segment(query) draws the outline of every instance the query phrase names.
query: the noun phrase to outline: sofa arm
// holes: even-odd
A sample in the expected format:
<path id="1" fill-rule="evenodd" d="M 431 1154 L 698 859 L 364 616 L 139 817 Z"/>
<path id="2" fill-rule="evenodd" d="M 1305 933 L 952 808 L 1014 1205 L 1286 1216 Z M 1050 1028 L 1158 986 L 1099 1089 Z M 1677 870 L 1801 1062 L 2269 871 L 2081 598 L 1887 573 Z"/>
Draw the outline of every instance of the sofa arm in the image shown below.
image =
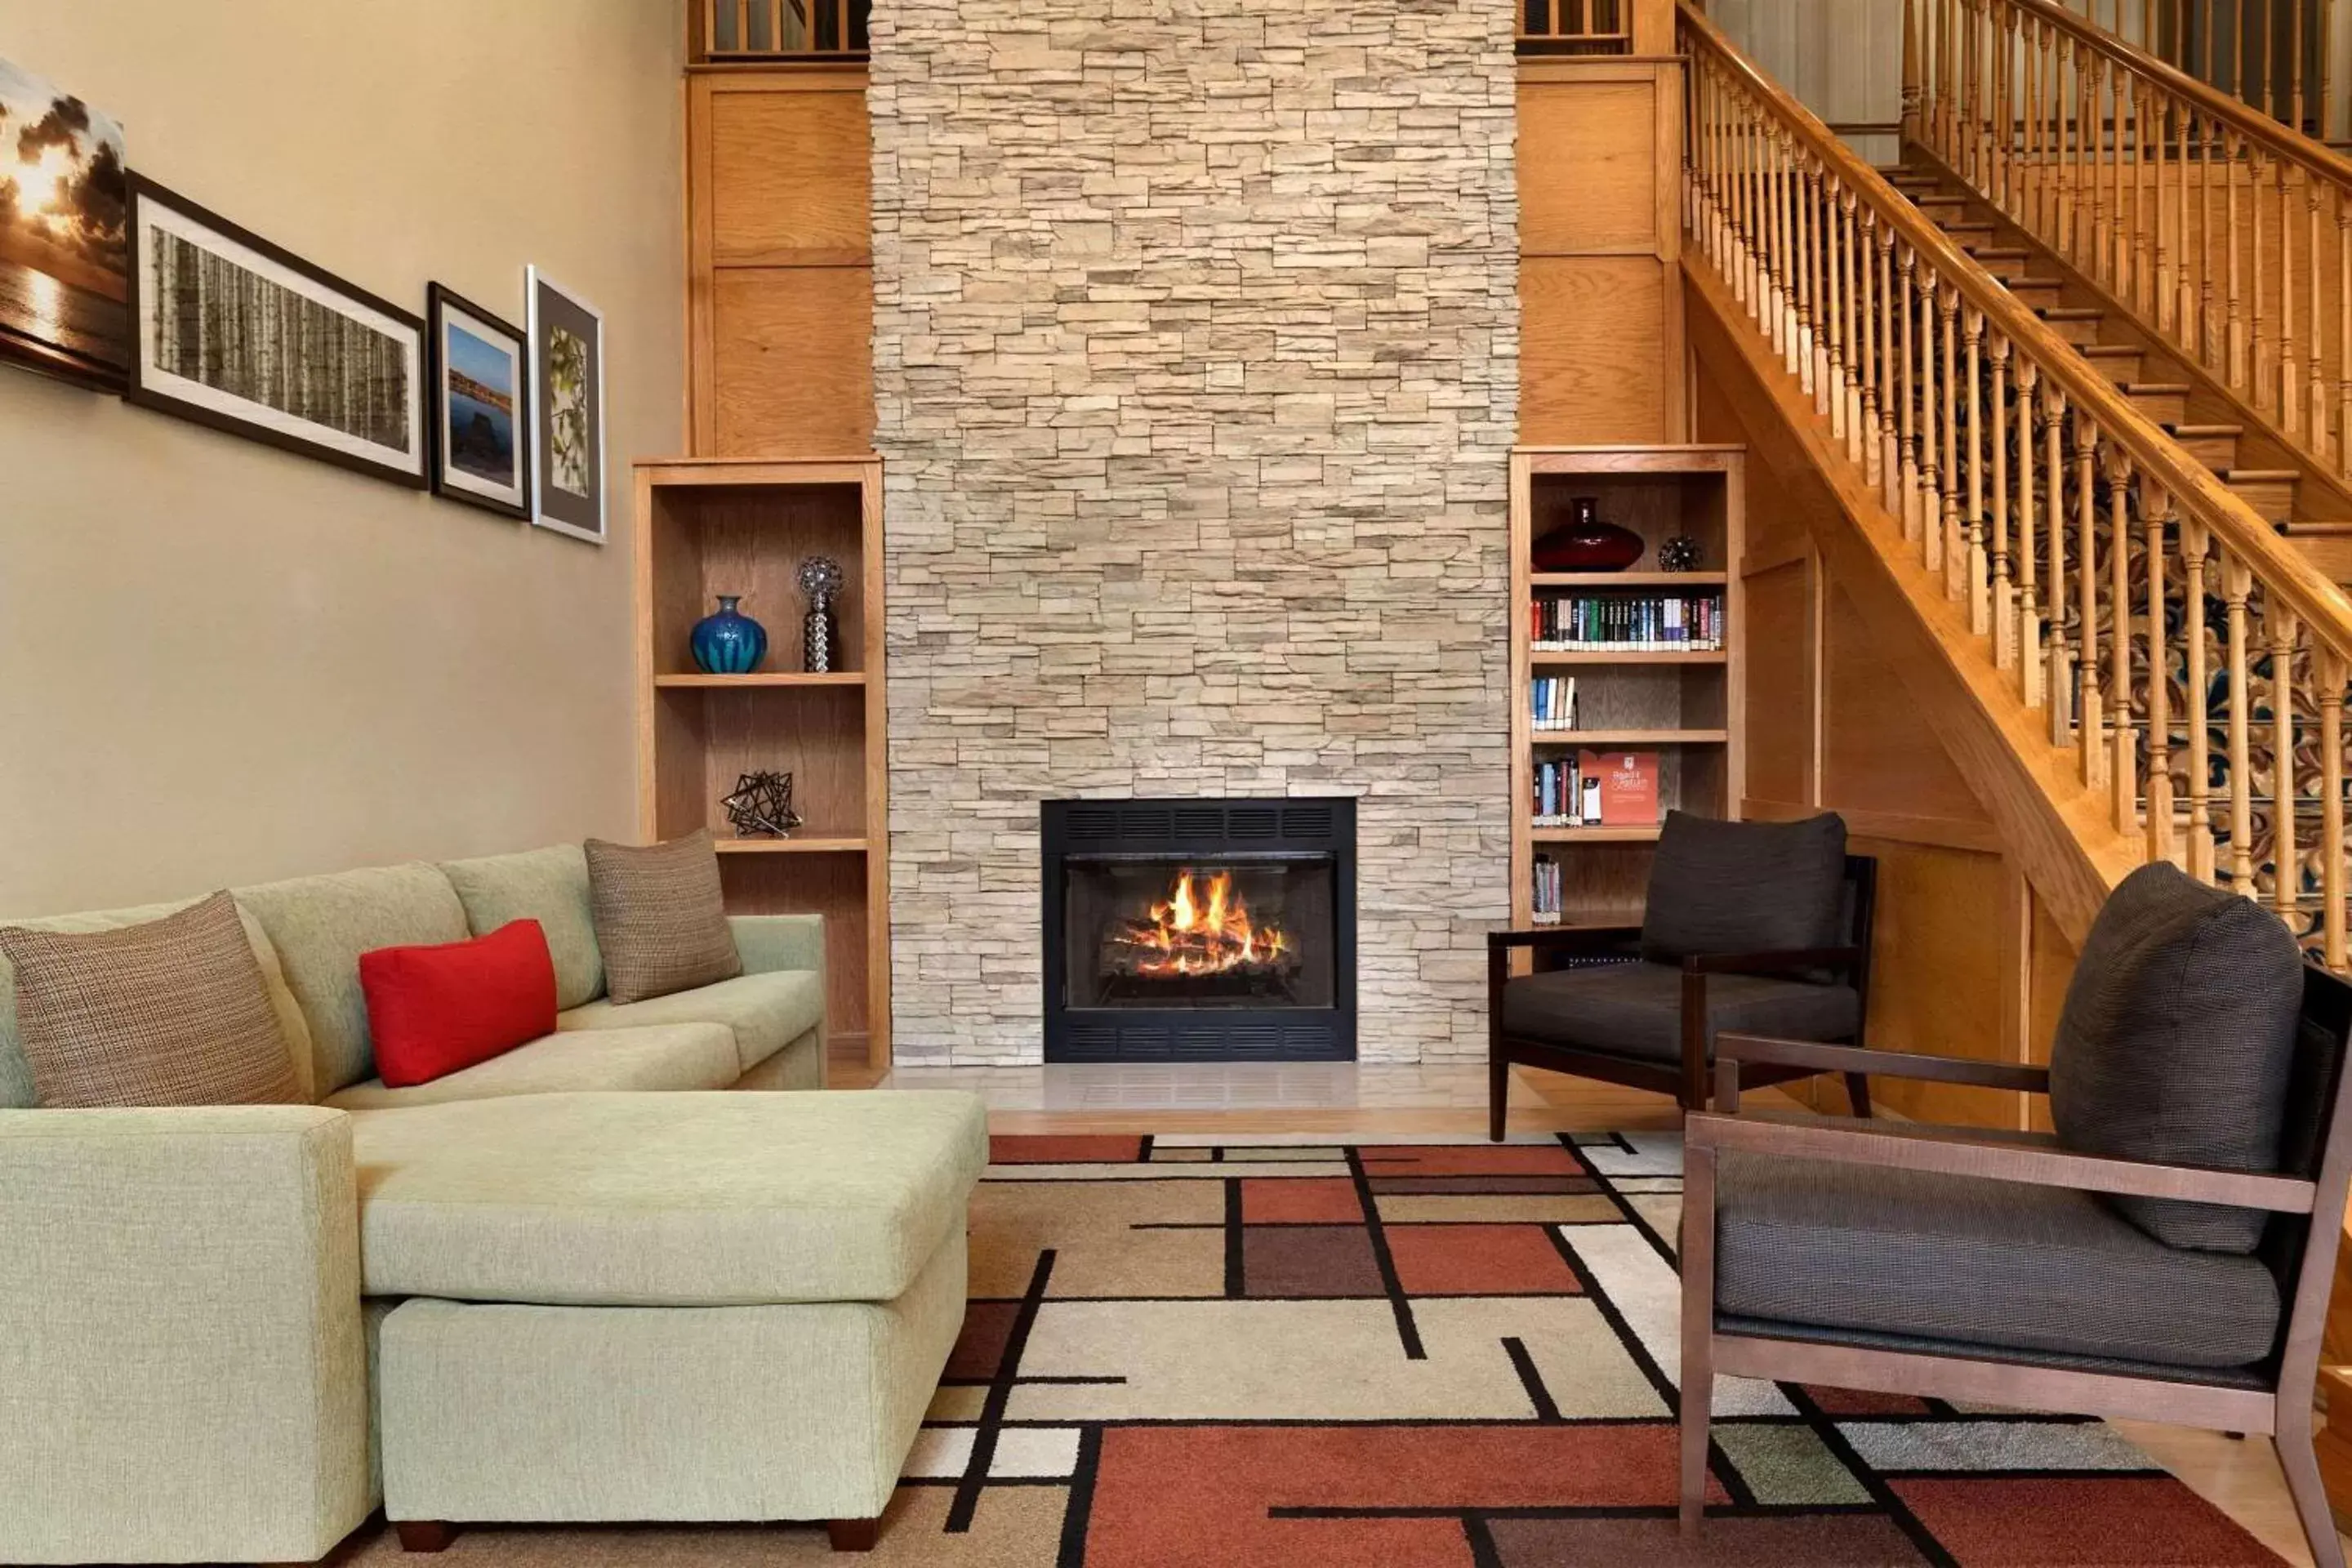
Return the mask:
<path id="1" fill-rule="evenodd" d="M 814 971 L 822 977 L 824 968 L 824 917 L 814 914 L 730 916 L 730 924 L 745 972 L 753 973 L 796 970 Z"/>
<path id="2" fill-rule="evenodd" d="M 352 1132 L 346 1114 L 307 1105 L 198 1109 L 0 1111 L 0 1562 L 315 1561 L 357 1526 L 373 1507 Z"/>

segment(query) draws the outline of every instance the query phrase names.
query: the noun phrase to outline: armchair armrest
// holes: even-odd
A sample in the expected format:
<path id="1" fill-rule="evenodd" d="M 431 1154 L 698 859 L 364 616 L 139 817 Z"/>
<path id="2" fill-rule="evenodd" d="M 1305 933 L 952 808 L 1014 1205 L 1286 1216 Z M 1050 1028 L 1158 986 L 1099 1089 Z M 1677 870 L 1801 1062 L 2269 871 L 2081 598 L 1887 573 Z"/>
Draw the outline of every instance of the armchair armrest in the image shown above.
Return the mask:
<path id="1" fill-rule="evenodd" d="M 1765 951 L 1742 953 L 1708 953 L 1685 955 L 1681 963 L 1685 973 L 1790 973 L 1837 967 L 1859 963 L 1863 955 L 1860 948 L 1850 946 L 1834 948 Z"/>
<path id="2" fill-rule="evenodd" d="M 1685 1117 L 1685 1144 L 1708 1164 L 1720 1151 L 1748 1152 L 1884 1168 L 1918 1171 L 2140 1197 L 2189 1200 L 2287 1214 L 2309 1214 L 2315 1205 L 2315 1184 L 2295 1177 L 2134 1161 L 2017 1142 L 1948 1127 L 1859 1122 L 1803 1115 L 1747 1112 L 1735 1116 L 1696 1112 Z"/>
<path id="3" fill-rule="evenodd" d="M 1851 1072 L 2047 1094 L 2050 1070 L 2043 1067 L 2000 1063 L 1726 1033 L 1717 1037 L 1716 1054 L 1718 1064 L 1728 1058 L 1736 1063 L 1799 1067 L 1822 1072 Z"/>
<path id="4" fill-rule="evenodd" d="M 253 1107 L 0 1112 L 0 1372 L 10 1418 L 0 1422 L 0 1472 L 18 1479 L 0 1491 L 0 1561 L 312 1561 L 324 1554 L 374 1507 L 351 1117 L 310 1105 Z"/>
<path id="5" fill-rule="evenodd" d="M 745 973 L 755 973 L 798 970 L 814 971 L 822 975 L 824 969 L 824 917 L 813 914 L 730 916 L 729 922 Z"/>
<path id="6" fill-rule="evenodd" d="M 1490 954 L 1518 947 L 1552 951 L 1597 951 L 1640 937 L 1640 925 L 1594 926 L 1559 925 L 1490 931 L 1487 936 Z"/>

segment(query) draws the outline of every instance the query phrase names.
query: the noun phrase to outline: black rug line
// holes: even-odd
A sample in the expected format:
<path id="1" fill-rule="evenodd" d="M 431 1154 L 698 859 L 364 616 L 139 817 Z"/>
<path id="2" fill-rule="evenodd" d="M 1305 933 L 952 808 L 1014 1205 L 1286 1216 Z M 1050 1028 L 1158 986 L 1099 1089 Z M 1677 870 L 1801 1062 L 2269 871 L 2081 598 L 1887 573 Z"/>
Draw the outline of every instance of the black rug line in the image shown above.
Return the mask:
<path id="1" fill-rule="evenodd" d="M 1507 1336 L 1500 1342 L 1533 1406 L 1538 1423 L 1544 1425 L 1559 1425 L 1563 1423 L 1562 1414 L 1543 1382 L 1538 1369 L 1521 1337 Z"/>
<path id="2" fill-rule="evenodd" d="M 1156 1134 L 1148 1133 L 1141 1136 L 1137 1159 L 1134 1163 L 1150 1163 L 1152 1157 Z"/>
<path id="3" fill-rule="evenodd" d="M 1245 1287 L 1244 1261 L 1245 1258 L 1242 1183 L 1239 1179 L 1228 1178 L 1223 1181 L 1223 1294 L 1226 1300 L 1239 1300 L 1244 1297 Z"/>
<path id="4" fill-rule="evenodd" d="M 1473 1514 L 1463 1521 L 1475 1568 L 1507 1568 L 1486 1520 L 1483 1516 Z"/>
<path id="5" fill-rule="evenodd" d="M 1643 1373 L 1669 1413 L 1679 1411 L 1679 1392 L 1595 1278 L 1582 1265 L 1559 1227 L 1547 1224 L 1543 1232 L 1637 1368 Z M 1594 1178 L 1622 1212 L 1622 1202 L 1588 1162 L 1580 1148 L 1562 1136 L 1561 1141 L 1580 1167 Z"/>
<path id="6" fill-rule="evenodd" d="M 1280 1505 L 1267 1508 L 1269 1519 L 1303 1520 L 1460 1519 L 1466 1523 L 1497 1521 L 1620 1520 L 1677 1519 L 1677 1505 L 1512 1505 L 1486 1507 L 1436 1504 L 1433 1505 Z M 1709 1509 L 1706 1519 L 1785 1519 L 1822 1517 L 1877 1517 L 1879 1510 L 1870 1504 L 1802 1504 Z"/>
<path id="7" fill-rule="evenodd" d="M 946 1533 L 969 1532 L 992 1466 L 998 1436 L 1019 1372 L 1020 1362 L 1056 1260 L 1056 1250 L 1046 1247 L 1040 1252 L 987 1394 L 965 1473 L 958 1488 L 945 1524 Z"/>
<path id="8" fill-rule="evenodd" d="M 1801 1384 L 1780 1384 L 1780 1387 L 1818 1438 L 1915 1545 L 1931 1568 L 1961 1568 L 1960 1564 L 1916 1516 L 1881 1476 L 1863 1461 L 1838 1426 Z"/>
<path id="9" fill-rule="evenodd" d="M 1406 1360 L 1414 1361 L 1428 1359 L 1413 1317 L 1411 1302 L 1402 1287 L 1359 1148 L 1351 1143 L 1343 1151 L 1363 1215 L 1366 1231 L 1382 1284 L 1390 1302 Z"/>
<path id="10" fill-rule="evenodd" d="M 1084 1568 L 1091 1510 L 1099 1467 L 1104 1429 L 1097 1426 L 1081 1426 L 1076 1464 L 1070 1480 L 1055 1568 Z"/>

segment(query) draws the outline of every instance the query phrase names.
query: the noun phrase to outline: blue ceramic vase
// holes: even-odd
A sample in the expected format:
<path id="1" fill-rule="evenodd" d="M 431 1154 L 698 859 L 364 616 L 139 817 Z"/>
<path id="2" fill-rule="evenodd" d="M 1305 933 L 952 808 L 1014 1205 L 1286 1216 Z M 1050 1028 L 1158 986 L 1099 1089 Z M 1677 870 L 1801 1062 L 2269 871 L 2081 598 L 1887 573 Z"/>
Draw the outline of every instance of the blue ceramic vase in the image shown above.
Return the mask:
<path id="1" fill-rule="evenodd" d="M 763 626 L 757 621 L 739 612 L 740 595 L 719 595 L 719 611 L 698 623 L 691 635 L 691 650 L 698 668 L 709 674 L 746 674 L 757 669 L 766 652 L 769 638 Z"/>

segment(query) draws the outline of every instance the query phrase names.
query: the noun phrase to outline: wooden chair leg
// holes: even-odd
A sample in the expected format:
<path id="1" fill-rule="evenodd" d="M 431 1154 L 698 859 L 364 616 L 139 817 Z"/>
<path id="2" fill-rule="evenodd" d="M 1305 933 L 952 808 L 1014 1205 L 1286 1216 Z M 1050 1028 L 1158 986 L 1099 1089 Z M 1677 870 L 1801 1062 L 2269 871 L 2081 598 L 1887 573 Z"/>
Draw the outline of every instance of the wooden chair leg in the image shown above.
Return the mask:
<path id="1" fill-rule="evenodd" d="M 2300 1405 L 2301 1419 L 2288 1410 L 2289 1397 L 2283 1390 L 2281 1397 L 2282 1419 L 2273 1444 L 2299 1516 L 2316 1568 L 2347 1568 L 2346 1560 L 2313 1445 L 2308 1404 Z"/>
<path id="2" fill-rule="evenodd" d="M 1716 1168 L 1711 1150 L 1685 1161 L 1685 1198 L 1676 1253 L 1682 1285 L 1681 1352 L 1677 1405 L 1680 1442 L 1679 1526 L 1685 1539 L 1696 1538 L 1701 1528 L 1707 1480 L 1713 1384 L 1712 1343 L 1714 1326 L 1714 1190 Z"/>
<path id="3" fill-rule="evenodd" d="M 1507 1053 L 1490 1046 L 1489 1074 L 1489 1142 L 1501 1142 L 1505 1139 L 1509 1083 L 1510 1063 Z"/>
<path id="4" fill-rule="evenodd" d="M 1868 1119 L 1873 1115 L 1867 1077 L 1861 1073 L 1846 1073 L 1845 1079 L 1853 1115 L 1858 1118 Z"/>
<path id="5" fill-rule="evenodd" d="M 447 1550 L 457 1535 L 456 1527 L 445 1521 L 404 1521 L 394 1522 L 394 1529 L 404 1552 L 418 1553 L 436 1553 Z"/>
<path id="6" fill-rule="evenodd" d="M 880 1524 L 879 1519 L 828 1521 L 826 1525 L 832 1550 L 838 1552 L 866 1552 L 875 1550 L 878 1542 Z"/>

